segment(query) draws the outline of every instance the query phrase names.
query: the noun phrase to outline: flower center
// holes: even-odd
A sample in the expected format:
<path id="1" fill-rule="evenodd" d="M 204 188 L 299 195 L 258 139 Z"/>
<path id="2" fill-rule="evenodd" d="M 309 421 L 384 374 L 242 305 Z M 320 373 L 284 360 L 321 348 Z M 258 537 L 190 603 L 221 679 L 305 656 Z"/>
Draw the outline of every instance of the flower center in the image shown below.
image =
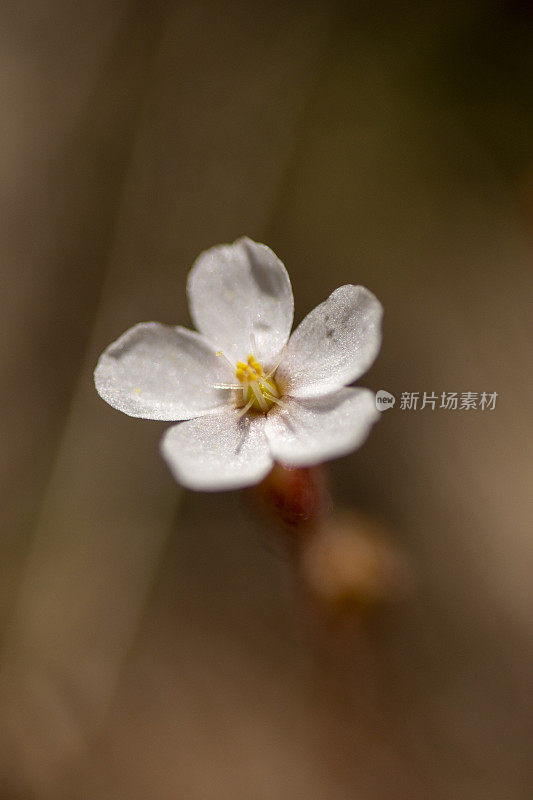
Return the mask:
<path id="1" fill-rule="evenodd" d="M 287 406 L 280 397 L 281 393 L 273 377 L 279 365 L 282 357 L 266 375 L 262 366 L 257 360 L 253 354 L 249 355 L 246 362 L 237 361 L 235 367 L 223 352 L 219 350 L 216 355 L 224 359 L 232 370 L 235 369 L 235 375 L 239 384 L 215 384 L 214 388 L 236 391 L 236 403 L 239 410 L 239 416 L 244 415 L 249 409 L 265 413 L 275 404 L 283 407 Z"/>
<path id="2" fill-rule="evenodd" d="M 271 373 L 265 375 L 263 367 L 251 353 L 247 358 L 247 362 L 237 361 L 235 375 L 242 387 L 242 396 L 245 409 L 252 408 L 257 411 L 266 412 L 271 408 L 273 404 L 279 402 L 279 392 Z"/>

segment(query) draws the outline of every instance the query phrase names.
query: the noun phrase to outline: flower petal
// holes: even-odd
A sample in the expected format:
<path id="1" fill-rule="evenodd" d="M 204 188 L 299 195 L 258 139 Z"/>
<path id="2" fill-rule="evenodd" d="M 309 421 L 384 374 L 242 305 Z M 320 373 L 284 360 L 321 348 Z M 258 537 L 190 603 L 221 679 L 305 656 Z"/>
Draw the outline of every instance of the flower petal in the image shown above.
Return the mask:
<path id="1" fill-rule="evenodd" d="M 94 374 L 97 391 L 103 399 L 115 408 L 131 416 L 159 420 L 173 421 L 193 418 L 225 406 L 228 401 L 228 391 L 214 388 L 214 384 L 235 381 L 227 365 L 217 357 L 211 345 L 199 334 L 181 327 L 171 327 L 153 322 L 137 324 L 127 331 L 104 351 L 99 360 Z"/>
<path id="2" fill-rule="evenodd" d="M 202 333 L 231 360 L 246 360 L 247 355 L 255 349 L 254 356 L 267 367 L 282 350 L 289 336 L 293 318 L 293 298 L 290 280 L 283 264 L 266 245 L 256 243 L 245 237 L 230 245 L 220 245 L 207 250 L 198 257 L 189 274 L 187 289 L 191 316 L 197 329 Z M 257 347 L 251 348 L 250 333 L 253 333 Z"/>
<path id="3" fill-rule="evenodd" d="M 177 481 L 185 487 L 196 490 L 210 491 L 236 489 L 251 485 L 261 480 L 273 468 L 264 431 L 265 419 L 263 415 L 249 415 L 239 418 L 237 409 L 229 408 L 222 413 L 210 415 L 173 426 L 165 434 L 161 442 L 162 454 Z"/>
<path id="4" fill-rule="evenodd" d="M 381 342 L 380 326 L 382 315 L 382 306 L 375 296 L 362 286 L 346 285 L 334 291 L 327 300 L 318 306 L 306 316 L 292 335 L 281 364 L 276 373 L 276 380 L 285 394 L 297 397 L 312 397 L 330 393 L 354 381 L 367 370 L 374 360 L 379 350 Z"/>
<path id="5" fill-rule="evenodd" d="M 381 416 L 376 408 L 374 393 L 367 389 L 359 388 L 347 388 L 323 397 L 308 399 L 289 399 L 285 409 L 276 408 L 271 410 L 268 415 L 265 429 L 272 456 L 282 463 L 295 466 L 307 466 L 346 454 L 360 446 L 366 438 L 372 425 Z"/>

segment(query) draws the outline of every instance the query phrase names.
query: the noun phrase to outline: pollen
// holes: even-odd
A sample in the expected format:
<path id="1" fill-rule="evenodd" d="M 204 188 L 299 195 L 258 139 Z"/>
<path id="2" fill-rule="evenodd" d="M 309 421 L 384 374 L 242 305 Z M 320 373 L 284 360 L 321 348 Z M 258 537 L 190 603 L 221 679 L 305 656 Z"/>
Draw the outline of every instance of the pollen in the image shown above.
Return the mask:
<path id="1" fill-rule="evenodd" d="M 241 361 L 237 361 L 236 366 L 236 376 L 239 381 L 244 384 L 249 384 L 255 381 L 259 381 L 264 374 L 264 370 L 260 363 L 256 360 L 254 356 L 250 354 L 247 360 L 247 364 Z"/>
<path id="2" fill-rule="evenodd" d="M 253 409 L 265 413 L 271 408 L 273 404 L 279 402 L 279 392 L 270 372 L 267 376 L 262 366 L 252 353 L 247 357 L 247 362 L 237 361 L 235 373 L 237 379 L 242 386 L 243 410 Z"/>

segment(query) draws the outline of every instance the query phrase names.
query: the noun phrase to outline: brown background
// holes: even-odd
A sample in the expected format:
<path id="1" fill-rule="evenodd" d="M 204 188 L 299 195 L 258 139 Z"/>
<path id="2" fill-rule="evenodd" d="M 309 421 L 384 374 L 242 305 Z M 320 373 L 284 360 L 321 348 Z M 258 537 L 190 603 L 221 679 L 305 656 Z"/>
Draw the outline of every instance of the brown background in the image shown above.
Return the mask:
<path id="1" fill-rule="evenodd" d="M 0 669 L 0 783 L 3 798 L 246 800 L 437 798 L 500 800 L 531 797 L 533 539 L 531 535 L 531 279 L 533 259 L 533 21 L 530 4 L 517 2 L 182 2 L 107 0 L 8 0 L 0 7 L 0 209 L 2 493 L 0 611 L 3 642 Z M 184 287 L 187 271 L 200 250 L 245 234 L 270 244 L 288 266 L 295 291 L 297 321 L 341 283 L 362 283 L 377 293 L 386 308 L 383 353 L 362 384 L 393 391 L 498 391 L 494 412 L 387 412 L 363 449 L 331 466 L 336 499 L 385 518 L 414 567 L 417 591 L 364 635 L 317 631 L 302 617 L 288 564 L 271 541 L 268 523 L 237 495 L 184 495 L 176 488 L 157 452 L 163 426 L 122 417 L 97 398 L 91 374 L 100 350 L 141 319 L 188 324 Z"/>

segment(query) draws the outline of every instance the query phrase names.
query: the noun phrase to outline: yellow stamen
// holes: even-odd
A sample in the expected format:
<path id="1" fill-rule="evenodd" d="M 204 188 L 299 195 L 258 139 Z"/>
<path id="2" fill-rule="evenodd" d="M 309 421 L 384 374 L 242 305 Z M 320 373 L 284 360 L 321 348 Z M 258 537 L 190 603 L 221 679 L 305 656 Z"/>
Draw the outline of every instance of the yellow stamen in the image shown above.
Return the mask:
<path id="1" fill-rule="evenodd" d="M 259 378 L 259 382 L 261 386 L 261 391 L 266 390 L 267 393 L 279 398 L 279 393 L 277 387 L 272 379 L 267 376 Z"/>
<path id="2" fill-rule="evenodd" d="M 256 380 L 250 383 L 250 387 L 254 395 L 258 405 L 260 409 L 264 412 L 268 411 L 269 407 L 268 403 L 267 403 L 259 385 Z"/>
<path id="3" fill-rule="evenodd" d="M 243 401 L 245 405 L 256 410 L 265 413 L 267 412 L 279 396 L 278 388 L 270 375 L 266 376 L 263 367 L 253 354 L 249 354 L 246 363 L 242 361 L 237 361 L 235 368 L 235 376 L 242 386 L 243 392 Z"/>

